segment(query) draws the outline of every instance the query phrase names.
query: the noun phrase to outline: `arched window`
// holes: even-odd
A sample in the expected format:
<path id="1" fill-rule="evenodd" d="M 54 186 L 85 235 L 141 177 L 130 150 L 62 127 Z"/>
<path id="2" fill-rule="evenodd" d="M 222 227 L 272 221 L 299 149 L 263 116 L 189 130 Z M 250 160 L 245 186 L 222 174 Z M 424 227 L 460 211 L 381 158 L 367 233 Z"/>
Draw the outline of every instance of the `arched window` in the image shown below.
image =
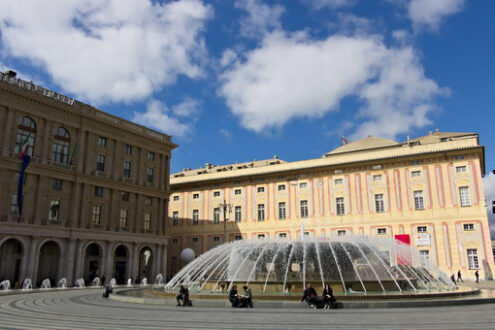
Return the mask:
<path id="1" fill-rule="evenodd" d="M 52 150 L 52 160 L 56 162 L 67 164 L 68 162 L 70 138 L 69 132 L 63 127 L 60 127 L 54 130 L 54 140 Z"/>
<path id="2" fill-rule="evenodd" d="M 36 127 L 35 123 L 31 118 L 26 116 L 19 119 L 18 123 L 18 127 L 16 137 L 15 152 L 21 154 L 24 152 L 23 147 L 27 138 L 27 146 L 28 146 L 26 154 L 32 157 L 33 153 L 34 144 L 36 133 Z"/>

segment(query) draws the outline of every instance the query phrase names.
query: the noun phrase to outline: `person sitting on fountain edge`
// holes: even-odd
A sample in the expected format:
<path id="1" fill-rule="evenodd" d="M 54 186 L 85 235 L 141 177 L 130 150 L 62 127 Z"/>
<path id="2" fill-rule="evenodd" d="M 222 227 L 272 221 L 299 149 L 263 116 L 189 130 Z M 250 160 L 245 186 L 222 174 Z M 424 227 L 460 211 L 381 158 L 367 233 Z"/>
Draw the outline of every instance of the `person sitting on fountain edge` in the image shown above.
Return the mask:
<path id="1" fill-rule="evenodd" d="M 252 297 L 251 289 L 246 285 L 243 286 L 244 291 L 243 295 L 240 296 L 240 303 L 241 303 L 239 307 L 244 308 L 242 307 L 246 307 L 253 308 Z"/>
<path id="2" fill-rule="evenodd" d="M 229 300 L 231 303 L 231 307 L 239 307 L 239 303 L 240 303 L 238 294 L 237 287 L 236 285 L 233 285 L 229 293 Z"/>
<path id="3" fill-rule="evenodd" d="M 113 289 L 111 285 L 110 284 L 108 285 L 107 286 L 104 293 L 103 292 L 103 297 L 106 298 L 110 297 L 109 296 L 109 294 L 113 293 Z"/>
<path id="4" fill-rule="evenodd" d="M 177 306 L 181 306 L 180 302 L 182 299 L 183 303 L 182 306 L 191 306 L 191 304 L 189 298 L 189 293 L 188 288 L 183 285 L 180 286 L 180 291 L 178 295 L 176 297 L 177 302 Z"/>
<path id="5" fill-rule="evenodd" d="M 309 282 L 306 286 L 306 290 L 305 288 L 304 293 L 301 299 L 301 302 L 306 301 L 307 304 L 312 308 L 316 308 L 317 296 L 317 294 L 315 290 Z"/>
<path id="6" fill-rule="evenodd" d="M 322 296 L 325 310 L 326 309 L 335 308 L 336 306 L 336 299 L 333 294 L 333 291 L 328 283 L 326 283 L 323 291 Z"/>

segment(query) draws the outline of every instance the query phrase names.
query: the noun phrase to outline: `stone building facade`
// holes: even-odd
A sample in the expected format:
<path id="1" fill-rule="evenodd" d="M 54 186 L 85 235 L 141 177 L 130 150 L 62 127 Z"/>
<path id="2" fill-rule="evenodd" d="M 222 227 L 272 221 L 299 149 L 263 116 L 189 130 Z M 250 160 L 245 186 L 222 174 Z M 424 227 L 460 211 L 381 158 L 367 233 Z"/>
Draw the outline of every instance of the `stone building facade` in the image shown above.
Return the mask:
<path id="1" fill-rule="evenodd" d="M 169 206 L 168 234 L 170 235 L 168 269 L 169 274 L 176 273 L 183 265 L 179 254 L 184 248 L 191 248 L 199 255 L 224 241 L 223 205 L 227 205 L 226 241 L 271 237 L 296 238 L 302 234 L 320 236 L 363 235 L 399 238 L 418 249 L 422 258 L 439 267 L 450 276 L 460 270 L 464 277 L 473 278 L 477 269 L 481 278 L 492 278 L 494 262 L 481 178 L 484 172 L 484 147 L 479 144 L 478 135 L 473 133 L 447 133 L 436 131 L 422 137 L 400 143 L 387 139 L 368 137 L 342 146 L 328 153 L 322 158 L 287 163 L 277 158 L 238 164 L 215 166 L 209 164 L 199 169 L 186 169 L 171 176 L 171 198 Z"/>
<path id="2" fill-rule="evenodd" d="M 171 137 L 103 112 L 95 108 L 15 77 L 14 73 L 0 74 L 0 220 L 0 280 L 7 279 L 14 285 L 29 277 L 36 287 L 47 277 L 53 285 L 62 278 L 66 278 L 69 286 L 82 277 L 87 284 L 95 277 L 116 278 L 118 283 L 125 283 L 129 277 L 138 280 L 146 277 L 151 281 L 166 269 L 167 242 L 165 238 L 169 188 L 170 151 L 177 146 L 171 142 Z M 22 144 L 28 140 L 27 154 L 32 157 L 24 175 L 22 213 L 19 217 L 17 196 L 20 176 Z"/>

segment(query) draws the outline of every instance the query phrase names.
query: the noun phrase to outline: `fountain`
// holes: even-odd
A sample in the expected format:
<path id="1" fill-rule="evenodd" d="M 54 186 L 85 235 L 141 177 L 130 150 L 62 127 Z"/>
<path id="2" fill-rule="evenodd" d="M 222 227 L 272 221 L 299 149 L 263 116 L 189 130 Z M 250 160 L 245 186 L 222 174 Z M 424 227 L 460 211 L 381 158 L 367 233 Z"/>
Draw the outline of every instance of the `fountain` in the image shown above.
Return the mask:
<path id="1" fill-rule="evenodd" d="M 43 289 L 49 289 L 51 288 L 51 284 L 50 279 L 49 280 L 48 278 L 43 280 L 41 285 L 40 288 Z"/>
<path id="2" fill-rule="evenodd" d="M 57 284 L 57 287 L 60 288 L 64 289 L 67 288 L 67 280 L 64 276 L 64 278 L 60 279 Z"/>
<path id="3" fill-rule="evenodd" d="M 10 290 L 10 282 L 9 280 L 5 280 L 1 282 L 0 283 L 0 290 L 6 291 Z"/>
<path id="4" fill-rule="evenodd" d="M 100 278 L 99 277 L 95 277 L 92 282 L 91 286 L 94 287 L 99 287 L 101 286 L 100 282 Z"/>
<path id="5" fill-rule="evenodd" d="M 112 288 L 116 286 L 117 285 L 116 280 L 117 279 L 113 278 L 110 280 L 110 285 Z"/>
<path id="6" fill-rule="evenodd" d="M 158 287 L 162 285 L 163 285 L 163 276 L 160 272 L 156 277 L 154 283 L 154 287 Z"/>
<path id="7" fill-rule="evenodd" d="M 30 278 L 26 278 L 23 282 L 22 286 L 22 290 L 32 290 L 33 286 L 32 288 L 32 280 Z"/>
<path id="8" fill-rule="evenodd" d="M 145 277 L 141 280 L 140 284 L 141 286 L 145 286 L 149 283 L 147 283 L 147 278 Z"/>
<path id="9" fill-rule="evenodd" d="M 436 267 L 422 260 L 417 250 L 410 246 L 389 238 L 383 238 L 347 235 L 342 237 L 305 237 L 295 240 L 281 239 L 243 240 L 225 244 L 208 251 L 188 264 L 165 285 L 166 292 L 176 292 L 181 284 L 188 286 L 191 293 L 201 293 L 228 292 L 233 285 L 250 285 L 253 292 L 262 295 L 300 295 L 307 283 L 311 283 L 319 293 L 327 282 L 332 286 L 334 293 L 341 295 L 382 295 L 454 290 L 455 286 L 445 274 Z"/>
<path id="10" fill-rule="evenodd" d="M 85 286 L 85 284 L 84 279 L 80 278 L 81 279 L 77 279 L 75 283 L 75 287 L 80 288 L 84 288 Z"/>
<path id="11" fill-rule="evenodd" d="M 132 278 L 129 278 L 127 282 L 127 287 L 131 287 L 132 285 Z"/>

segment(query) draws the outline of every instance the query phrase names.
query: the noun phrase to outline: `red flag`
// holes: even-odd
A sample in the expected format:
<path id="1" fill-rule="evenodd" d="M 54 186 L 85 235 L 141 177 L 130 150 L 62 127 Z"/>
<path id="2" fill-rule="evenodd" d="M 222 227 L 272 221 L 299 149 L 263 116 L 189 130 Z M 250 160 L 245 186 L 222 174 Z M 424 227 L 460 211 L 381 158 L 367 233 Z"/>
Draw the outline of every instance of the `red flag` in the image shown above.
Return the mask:
<path id="1" fill-rule="evenodd" d="M 349 144 L 349 142 L 343 135 L 341 138 L 343 145 Z"/>

